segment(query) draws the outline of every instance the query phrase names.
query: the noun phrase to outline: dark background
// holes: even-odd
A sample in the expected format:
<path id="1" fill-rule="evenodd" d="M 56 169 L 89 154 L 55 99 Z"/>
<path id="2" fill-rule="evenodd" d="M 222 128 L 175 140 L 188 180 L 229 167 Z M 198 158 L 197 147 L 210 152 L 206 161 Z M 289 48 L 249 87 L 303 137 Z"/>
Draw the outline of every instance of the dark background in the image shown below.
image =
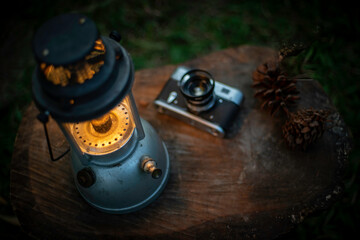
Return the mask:
<path id="1" fill-rule="evenodd" d="M 288 239 L 350 239 L 353 234 L 359 233 L 360 219 L 359 188 L 359 167 L 360 153 L 359 149 L 360 63 L 360 38 L 359 13 L 353 3 L 342 1 L 315 1 L 307 3 L 302 1 L 232 1 L 225 0 L 207 1 L 169 1 L 161 0 L 147 1 L 143 0 L 121 1 L 106 0 L 102 1 L 86 0 L 77 1 L 69 0 L 10 1 L 10 6 L 2 5 L 0 41 L 0 108 L 1 112 L 0 135 L 0 239 L 25 239 L 12 210 L 9 195 L 10 176 L 9 171 L 13 145 L 23 112 L 31 101 L 31 75 L 35 65 L 31 49 L 31 39 L 36 29 L 49 18 L 66 12 L 78 12 L 86 15 L 94 20 L 102 35 L 106 35 L 112 30 L 117 29 L 123 36 L 122 44 L 132 56 L 136 70 L 170 64 L 175 64 L 225 48 L 246 44 L 266 46 L 278 49 L 285 45 L 302 42 L 308 46 L 300 55 L 288 59 L 285 66 L 290 75 L 304 73 L 320 82 L 344 118 L 354 137 L 354 145 L 345 176 L 345 191 L 341 200 L 328 210 L 313 214 L 290 233 L 282 237 Z"/>

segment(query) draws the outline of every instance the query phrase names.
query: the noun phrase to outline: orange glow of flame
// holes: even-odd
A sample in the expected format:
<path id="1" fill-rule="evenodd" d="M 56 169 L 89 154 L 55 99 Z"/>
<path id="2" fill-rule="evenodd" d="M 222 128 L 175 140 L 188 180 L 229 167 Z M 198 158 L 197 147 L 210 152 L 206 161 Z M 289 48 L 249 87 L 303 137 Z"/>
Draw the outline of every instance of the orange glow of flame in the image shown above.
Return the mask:
<path id="1" fill-rule="evenodd" d="M 95 74 L 99 71 L 104 62 L 102 59 L 105 54 L 105 47 L 101 39 L 95 41 L 94 50 L 90 54 L 86 56 L 84 60 L 77 63 L 73 65 L 65 66 L 67 67 L 61 66 L 48 65 L 45 63 L 41 63 L 40 68 L 43 72 L 47 80 L 51 82 L 56 85 L 67 86 L 72 82 L 82 84 L 87 80 L 92 79 Z"/>

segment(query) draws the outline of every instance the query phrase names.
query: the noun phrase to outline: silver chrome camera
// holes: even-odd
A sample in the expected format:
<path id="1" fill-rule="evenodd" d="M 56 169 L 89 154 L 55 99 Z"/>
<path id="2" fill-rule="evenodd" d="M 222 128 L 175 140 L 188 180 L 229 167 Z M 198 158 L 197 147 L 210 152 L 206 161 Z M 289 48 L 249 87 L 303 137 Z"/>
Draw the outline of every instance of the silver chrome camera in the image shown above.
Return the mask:
<path id="1" fill-rule="evenodd" d="M 243 98 L 243 93 L 239 90 L 214 80 L 209 72 L 199 69 L 190 69 L 181 65 L 175 70 L 154 102 L 159 112 L 164 113 L 184 121 L 198 128 L 206 131 L 215 136 L 222 137 L 226 136 L 227 131 L 230 127 L 240 108 Z"/>

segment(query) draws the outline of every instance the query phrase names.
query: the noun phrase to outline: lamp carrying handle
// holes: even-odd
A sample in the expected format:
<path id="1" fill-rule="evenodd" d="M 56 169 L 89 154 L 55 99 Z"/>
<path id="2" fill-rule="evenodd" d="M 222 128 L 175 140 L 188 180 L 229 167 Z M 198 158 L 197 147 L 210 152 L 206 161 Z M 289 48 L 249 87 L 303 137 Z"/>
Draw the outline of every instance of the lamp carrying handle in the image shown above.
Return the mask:
<path id="1" fill-rule="evenodd" d="M 51 145 L 50 140 L 47 129 L 47 124 L 49 120 L 49 113 L 47 112 L 42 112 L 38 114 L 37 118 L 43 125 L 46 138 L 49 152 L 50 158 L 52 162 L 57 161 L 61 159 L 64 156 L 70 151 L 70 149 L 69 147 L 66 151 L 56 158 L 54 158 Z"/>

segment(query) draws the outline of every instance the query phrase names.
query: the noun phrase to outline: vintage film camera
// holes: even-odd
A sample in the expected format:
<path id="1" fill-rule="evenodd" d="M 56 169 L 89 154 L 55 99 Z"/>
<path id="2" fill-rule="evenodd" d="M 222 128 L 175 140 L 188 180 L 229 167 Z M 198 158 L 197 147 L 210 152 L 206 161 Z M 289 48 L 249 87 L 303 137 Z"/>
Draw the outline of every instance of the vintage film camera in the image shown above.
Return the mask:
<path id="1" fill-rule="evenodd" d="M 238 112 L 243 99 L 243 93 L 239 90 L 214 80 L 209 72 L 199 69 L 190 69 L 181 65 L 175 70 L 158 96 L 154 103 L 160 113 L 164 113 L 184 121 L 198 128 L 208 132 L 215 136 L 221 137 L 225 136 Z"/>

